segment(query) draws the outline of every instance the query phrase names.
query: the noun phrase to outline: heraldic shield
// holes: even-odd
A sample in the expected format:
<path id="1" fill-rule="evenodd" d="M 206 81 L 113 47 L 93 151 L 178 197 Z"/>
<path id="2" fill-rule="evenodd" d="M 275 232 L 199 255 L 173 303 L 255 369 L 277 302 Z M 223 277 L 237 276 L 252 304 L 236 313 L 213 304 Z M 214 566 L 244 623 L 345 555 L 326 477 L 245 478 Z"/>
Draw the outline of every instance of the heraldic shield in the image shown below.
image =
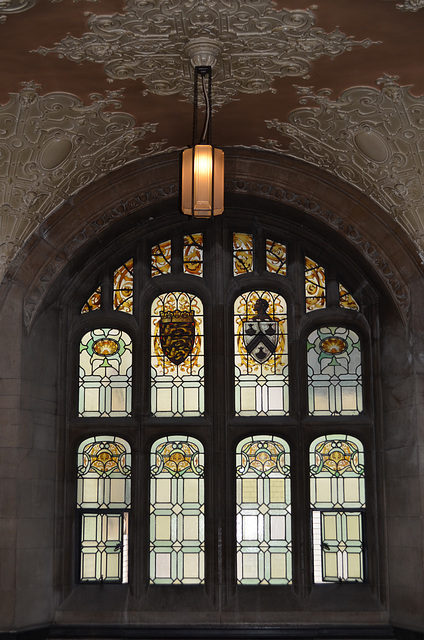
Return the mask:
<path id="1" fill-rule="evenodd" d="M 191 353 L 194 345 L 195 333 L 195 322 L 193 313 L 186 312 L 175 310 L 177 311 L 162 312 L 159 325 L 160 341 L 163 352 L 173 364 L 180 365 Z"/>
<path id="2" fill-rule="evenodd" d="M 271 318 L 266 312 L 268 306 L 268 302 L 260 297 L 255 304 L 254 309 L 258 314 L 251 319 L 243 321 L 243 339 L 244 345 L 248 353 L 254 360 L 260 364 L 265 363 L 275 351 L 278 345 L 279 333 L 279 321 Z"/>

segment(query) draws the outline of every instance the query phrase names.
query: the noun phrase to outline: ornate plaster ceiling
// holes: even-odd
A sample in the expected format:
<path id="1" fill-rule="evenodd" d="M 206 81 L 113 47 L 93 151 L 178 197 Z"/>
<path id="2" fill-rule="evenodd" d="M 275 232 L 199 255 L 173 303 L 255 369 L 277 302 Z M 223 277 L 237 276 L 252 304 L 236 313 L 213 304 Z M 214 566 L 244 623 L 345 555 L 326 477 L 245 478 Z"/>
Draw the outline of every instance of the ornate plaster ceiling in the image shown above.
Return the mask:
<path id="1" fill-rule="evenodd" d="M 424 254 L 424 77 L 421 70 L 424 57 L 424 0 L 325 0 L 312 6 L 305 0 L 61 0 L 0 0 L 0 64 L 3 72 L 0 88 L 0 276 L 36 227 L 65 200 L 88 183 L 136 158 L 185 146 L 191 140 L 191 100 L 193 63 L 214 63 L 214 143 L 222 145 L 261 146 L 302 159 L 346 180 L 380 204 L 412 237 L 419 253 Z"/>

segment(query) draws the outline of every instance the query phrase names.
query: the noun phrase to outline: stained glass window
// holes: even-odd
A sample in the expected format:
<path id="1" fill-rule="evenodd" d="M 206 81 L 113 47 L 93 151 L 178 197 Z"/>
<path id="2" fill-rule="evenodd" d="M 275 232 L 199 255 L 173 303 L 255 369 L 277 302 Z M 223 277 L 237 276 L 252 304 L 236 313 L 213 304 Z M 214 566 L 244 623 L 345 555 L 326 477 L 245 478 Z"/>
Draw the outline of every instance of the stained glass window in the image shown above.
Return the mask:
<path id="1" fill-rule="evenodd" d="M 191 294 L 183 292 L 170 292 L 159 296 L 153 301 L 151 324 L 151 352 L 152 362 L 151 385 L 151 408 L 153 415 L 163 417 L 179 416 L 192 417 L 203 415 L 204 409 L 204 357 L 203 334 L 203 305 L 199 298 Z"/>
<path id="2" fill-rule="evenodd" d="M 326 308 L 326 285 L 325 272 L 324 268 L 308 257 L 305 257 L 305 286 L 306 308 L 306 312 Z"/>
<path id="3" fill-rule="evenodd" d="M 97 328 L 85 334 L 80 341 L 79 372 L 79 417 L 122 417 L 131 415 L 132 359 L 132 341 L 128 334 L 118 329 L 110 328 Z"/>
<path id="4" fill-rule="evenodd" d="M 286 275 L 286 247 L 282 244 L 269 239 L 266 239 L 266 268 L 268 272 L 277 274 L 282 275 Z"/>
<path id="5" fill-rule="evenodd" d="M 130 314 L 133 314 L 133 259 L 131 259 L 117 269 L 114 273 L 113 309 L 116 310 L 123 311 Z"/>
<path id="6" fill-rule="evenodd" d="M 310 334 L 307 343 L 309 411 L 311 415 L 357 415 L 363 410 L 362 385 L 361 348 L 359 337 L 353 330 L 342 327 L 321 327 Z"/>
<path id="7" fill-rule="evenodd" d="M 184 436 L 171 436 L 160 439 L 152 446 L 150 476 L 151 480 L 150 553 L 150 581 L 156 584 L 199 584 L 204 582 L 204 458 L 203 447 L 198 440 Z"/>
<path id="8" fill-rule="evenodd" d="M 96 310 L 100 309 L 101 303 L 101 287 L 99 286 L 91 295 L 81 309 L 81 313 L 85 313 Z"/>
<path id="9" fill-rule="evenodd" d="M 203 276 L 203 233 L 196 233 L 184 236 L 183 253 L 183 269 L 184 273 L 201 277 Z"/>
<path id="10" fill-rule="evenodd" d="M 342 284 L 339 284 L 339 301 L 340 307 L 357 311 L 359 311 L 359 306 L 353 297 L 346 289 Z"/>
<path id="11" fill-rule="evenodd" d="M 234 305 L 235 353 L 235 410 L 237 415 L 246 416 L 265 415 L 269 416 L 287 414 L 289 400 L 288 391 L 287 316 L 286 302 L 282 296 L 270 291 L 259 290 L 246 292 L 237 298 Z"/>
<path id="12" fill-rule="evenodd" d="M 253 271 L 253 237 L 251 234 L 241 233 L 233 233 L 233 274 L 236 276 Z"/>
<path id="13" fill-rule="evenodd" d="M 273 436 L 257 435 L 242 440 L 238 445 L 236 451 L 236 481 L 237 503 L 236 509 L 237 549 L 237 582 L 249 585 L 290 584 L 292 576 L 291 548 L 290 475 L 290 459 L 289 448 L 286 442 L 280 438 Z"/>
<path id="14" fill-rule="evenodd" d="M 313 441 L 310 448 L 310 497 L 312 513 L 312 526 L 314 579 L 315 583 L 326 582 L 350 581 L 360 582 L 364 580 L 364 559 L 363 538 L 365 499 L 364 456 L 362 443 L 356 438 L 346 435 L 327 435 Z"/>
<path id="15" fill-rule="evenodd" d="M 84 582 L 128 582 L 128 540 L 129 510 L 131 506 L 131 451 L 127 442 L 119 437 L 107 435 L 88 438 L 81 443 L 78 450 L 77 493 L 77 506 L 80 512 L 80 580 Z"/>
<path id="16" fill-rule="evenodd" d="M 171 273 L 171 241 L 167 240 L 152 247 L 151 252 L 151 273 L 152 277 L 158 276 L 163 274 L 167 274 Z"/>

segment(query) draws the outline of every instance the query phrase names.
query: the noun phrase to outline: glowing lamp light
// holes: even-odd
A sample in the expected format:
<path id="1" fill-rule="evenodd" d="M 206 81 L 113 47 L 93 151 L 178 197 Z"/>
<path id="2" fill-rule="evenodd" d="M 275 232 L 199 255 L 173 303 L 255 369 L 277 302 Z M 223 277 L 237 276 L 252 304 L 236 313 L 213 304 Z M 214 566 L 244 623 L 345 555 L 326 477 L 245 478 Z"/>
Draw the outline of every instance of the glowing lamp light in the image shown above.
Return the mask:
<path id="1" fill-rule="evenodd" d="M 194 144 L 183 152 L 182 161 L 181 207 L 184 214 L 200 218 L 207 218 L 222 214 L 224 209 L 224 152 L 220 149 L 214 148 L 210 143 L 211 99 L 211 67 L 195 67 L 195 76 L 194 108 L 193 129 L 193 140 L 196 136 L 197 122 L 197 89 L 199 75 L 202 81 L 202 87 L 205 100 L 206 114 L 204 129 L 199 144 Z M 209 79 L 208 92 L 206 91 L 205 82 L 206 75 Z"/>

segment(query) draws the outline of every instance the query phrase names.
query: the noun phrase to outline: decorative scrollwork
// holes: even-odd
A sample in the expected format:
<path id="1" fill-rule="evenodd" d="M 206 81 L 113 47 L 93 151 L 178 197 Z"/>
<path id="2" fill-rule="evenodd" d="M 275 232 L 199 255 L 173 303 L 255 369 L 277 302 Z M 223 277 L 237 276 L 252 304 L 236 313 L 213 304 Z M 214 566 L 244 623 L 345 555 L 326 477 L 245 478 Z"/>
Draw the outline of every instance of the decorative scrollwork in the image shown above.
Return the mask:
<path id="1" fill-rule="evenodd" d="M 262 143 L 268 148 L 303 159 L 328 171 L 351 183 L 375 201 L 396 220 L 414 240 L 419 253 L 424 261 L 424 165 L 422 151 L 422 143 L 424 132 L 424 96 L 416 97 L 411 94 L 408 87 L 399 85 L 396 77 L 385 75 L 376 81 L 380 88 L 355 87 L 343 92 L 336 101 L 330 98 L 331 93 L 327 88 L 314 93 L 313 87 L 298 87 L 299 101 L 305 107 L 296 109 L 290 114 L 288 123 L 275 119 L 266 121 L 266 126 L 293 140 L 287 149 L 277 141 L 261 138 Z"/>
<path id="2" fill-rule="evenodd" d="M 370 40 L 356 41 L 336 29 L 331 34 L 315 26 L 316 18 L 311 10 L 276 10 L 270 0 L 258 0 L 248 4 L 240 0 L 199 0 L 195 2 L 176 0 L 171 3 L 148 0 L 127 0 L 125 13 L 110 15 L 90 15 L 87 24 L 89 31 L 79 38 L 69 35 L 53 48 L 40 47 L 37 52 L 44 55 L 52 52 L 75 62 L 89 61 L 102 64 L 107 75 L 114 80 L 141 78 L 146 86 L 145 93 L 168 95 L 179 93 L 189 102 L 192 98 L 192 68 L 205 54 L 214 65 L 214 105 L 218 107 L 235 98 L 237 93 L 259 93 L 276 90 L 271 87 L 274 78 L 283 76 L 308 77 L 312 62 L 323 56 L 335 57 L 357 46 L 367 47 L 374 43 Z"/>

